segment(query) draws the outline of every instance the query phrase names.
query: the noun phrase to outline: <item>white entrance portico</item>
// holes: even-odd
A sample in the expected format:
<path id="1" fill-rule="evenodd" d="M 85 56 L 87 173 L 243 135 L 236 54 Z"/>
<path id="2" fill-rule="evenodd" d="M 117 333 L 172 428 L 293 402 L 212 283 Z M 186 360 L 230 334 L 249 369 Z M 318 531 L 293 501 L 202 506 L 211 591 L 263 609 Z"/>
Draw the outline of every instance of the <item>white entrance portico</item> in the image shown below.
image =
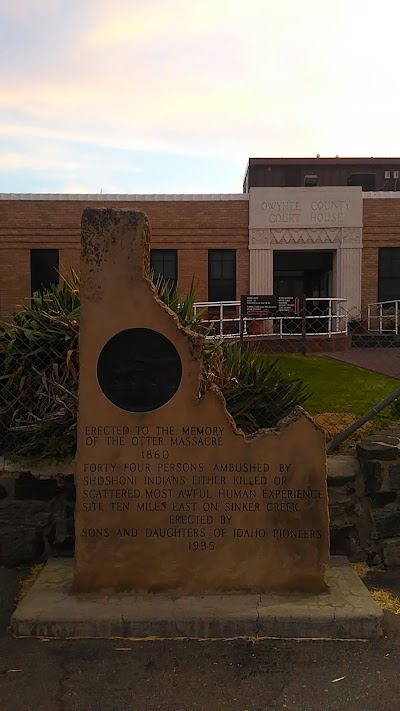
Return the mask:
<path id="1" fill-rule="evenodd" d="M 360 187 L 308 187 L 304 188 L 250 188 L 249 204 L 250 294 L 274 294 L 274 252 L 288 252 L 303 253 L 301 261 L 304 268 L 305 253 L 313 253 L 315 263 L 316 253 L 329 250 L 332 254 L 330 275 L 326 282 L 327 296 L 347 299 L 347 310 L 361 309 L 361 262 L 362 240 L 362 192 Z M 296 260 L 294 253 L 289 266 L 294 275 L 293 264 Z"/>

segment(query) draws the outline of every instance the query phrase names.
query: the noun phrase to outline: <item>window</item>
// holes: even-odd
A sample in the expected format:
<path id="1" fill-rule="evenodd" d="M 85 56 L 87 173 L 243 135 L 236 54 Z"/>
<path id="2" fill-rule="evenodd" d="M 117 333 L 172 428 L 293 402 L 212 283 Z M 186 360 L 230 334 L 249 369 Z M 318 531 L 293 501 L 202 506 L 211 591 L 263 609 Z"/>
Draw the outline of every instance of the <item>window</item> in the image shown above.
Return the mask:
<path id="1" fill-rule="evenodd" d="M 285 167 L 284 172 L 284 179 L 286 187 L 297 187 L 301 185 L 301 168 L 297 166 L 289 166 L 291 165 Z"/>
<path id="2" fill-rule="evenodd" d="M 31 249 L 31 295 L 38 291 L 59 283 L 59 250 L 55 249 Z"/>
<path id="3" fill-rule="evenodd" d="M 225 249 L 221 250 L 208 250 L 208 301 L 228 301 L 236 299 L 236 250 Z"/>
<path id="4" fill-rule="evenodd" d="M 177 250 L 173 249 L 151 249 L 150 254 L 150 265 L 154 281 L 156 282 L 158 277 L 160 276 L 167 280 L 172 287 L 176 286 L 177 282 Z"/>
<path id="5" fill-rule="evenodd" d="M 376 174 L 372 173 L 354 173 L 348 178 L 347 183 L 348 186 L 361 186 L 363 191 L 376 191 Z"/>
<path id="6" fill-rule="evenodd" d="M 400 300 L 400 247 L 386 247 L 379 249 L 378 294 L 378 301 Z"/>

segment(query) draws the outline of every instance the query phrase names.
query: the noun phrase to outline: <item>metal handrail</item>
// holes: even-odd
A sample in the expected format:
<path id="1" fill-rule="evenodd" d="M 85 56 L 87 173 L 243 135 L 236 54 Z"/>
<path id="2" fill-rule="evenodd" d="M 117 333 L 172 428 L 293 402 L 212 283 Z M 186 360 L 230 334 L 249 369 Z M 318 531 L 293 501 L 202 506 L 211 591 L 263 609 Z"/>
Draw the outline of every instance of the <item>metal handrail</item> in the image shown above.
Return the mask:
<path id="1" fill-rule="evenodd" d="M 395 333 L 395 335 L 399 335 L 399 324 L 400 300 L 389 300 L 368 304 L 367 311 L 367 315 L 368 331 L 373 332 L 377 332 L 381 334 L 386 333 Z M 391 322 L 395 323 L 393 328 L 385 328 L 386 321 L 389 321 L 389 327 Z M 374 320 L 378 319 L 378 328 L 374 328 Z M 376 314 L 373 314 L 372 309 L 376 310 Z M 386 312 L 384 314 L 384 306 Z"/>
<path id="2" fill-rule="evenodd" d="M 234 339 L 240 337 L 240 322 L 243 322 L 243 335 L 247 337 L 269 336 L 282 338 L 295 335 L 284 331 L 285 322 L 294 322 L 302 320 L 302 316 L 294 316 L 246 317 L 241 318 L 241 301 L 232 301 L 208 302 L 195 302 L 194 307 L 195 314 L 200 310 L 218 309 L 218 316 L 214 318 L 207 317 L 203 318 L 203 322 L 209 324 L 218 324 L 216 333 L 206 337 L 213 338 L 217 337 Z M 312 335 L 321 335 L 330 337 L 333 335 L 348 334 L 348 315 L 344 305 L 348 299 L 333 297 L 308 297 L 305 301 L 309 303 L 321 302 L 328 303 L 328 313 L 315 313 L 307 314 L 305 318 L 306 322 L 320 318 L 326 320 L 328 326 L 327 331 L 316 332 Z M 248 332 L 247 323 L 256 321 L 266 323 L 270 322 L 270 327 L 266 329 L 267 333 L 257 334 L 252 334 Z M 224 324 L 238 323 L 237 332 L 224 333 Z M 226 316 L 224 311 L 229 309 L 237 311 L 237 315 L 231 316 Z M 278 322 L 278 333 L 274 330 L 273 325 Z"/>

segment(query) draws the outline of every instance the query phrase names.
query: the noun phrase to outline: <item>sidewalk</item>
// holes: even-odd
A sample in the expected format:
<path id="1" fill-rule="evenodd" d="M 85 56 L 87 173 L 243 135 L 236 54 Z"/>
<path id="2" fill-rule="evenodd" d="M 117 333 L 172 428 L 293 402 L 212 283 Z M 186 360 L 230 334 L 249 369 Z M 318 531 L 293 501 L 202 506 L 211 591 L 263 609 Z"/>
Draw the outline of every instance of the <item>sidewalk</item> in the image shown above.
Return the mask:
<path id="1" fill-rule="evenodd" d="M 387 615 L 387 636 L 373 642 L 280 641 L 270 640 L 260 642 L 241 640 L 200 642 L 191 640 L 178 641 L 158 640 L 136 642 L 129 640 L 67 640 L 43 641 L 31 639 L 13 639 L 6 632 L 18 587 L 18 582 L 28 571 L 0 569 L 0 711 L 400 711 L 400 616 Z M 400 570 L 393 573 L 370 573 L 372 585 L 383 586 L 388 579 L 390 589 L 398 595 L 400 591 Z"/>
<path id="2" fill-rule="evenodd" d="M 394 378 L 400 379 L 400 349 L 396 348 L 390 348 L 375 347 L 371 348 L 354 348 L 344 351 L 326 354 L 325 356 L 334 359 L 375 372 Z"/>

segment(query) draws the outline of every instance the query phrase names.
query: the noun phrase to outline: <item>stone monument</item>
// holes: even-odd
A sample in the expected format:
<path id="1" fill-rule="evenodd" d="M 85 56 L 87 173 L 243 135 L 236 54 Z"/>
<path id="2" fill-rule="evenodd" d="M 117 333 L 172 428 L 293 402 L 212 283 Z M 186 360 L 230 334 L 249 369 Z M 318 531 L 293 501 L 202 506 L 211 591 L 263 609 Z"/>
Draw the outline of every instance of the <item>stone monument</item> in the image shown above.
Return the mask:
<path id="1" fill-rule="evenodd" d="M 74 585 L 75 592 L 178 592 L 189 595 L 233 591 L 260 593 L 267 591 L 325 591 L 329 548 L 325 443 L 323 433 L 301 408 L 275 429 L 248 436 L 237 430 L 219 390 L 212 388 L 199 398 L 203 339 L 181 326 L 176 316 L 159 300 L 149 274 L 149 225 L 145 213 L 110 209 L 86 209 L 82 221 L 80 371 L 77 469 L 76 542 Z"/>
<path id="2" fill-rule="evenodd" d="M 382 614 L 345 558 L 337 557 L 328 564 L 328 525 L 325 446 L 323 434 L 303 410 L 298 409 L 275 429 L 248 436 L 237 430 L 219 390 L 212 388 L 199 397 L 203 338 L 183 328 L 174 314 L 159 301 L 149 275 L 149 226 L 145 213 L 92 208 L 84 212 L 82 223 L 80 373 L 78 448 L 76 467 L 76 551 L 73 571 L 71 559 L 50 559 L 11 617 L 11 628 L 16 635 L 52 638 L 177 638 L 288 637 L 365 639 L 381 635 Z"/>

